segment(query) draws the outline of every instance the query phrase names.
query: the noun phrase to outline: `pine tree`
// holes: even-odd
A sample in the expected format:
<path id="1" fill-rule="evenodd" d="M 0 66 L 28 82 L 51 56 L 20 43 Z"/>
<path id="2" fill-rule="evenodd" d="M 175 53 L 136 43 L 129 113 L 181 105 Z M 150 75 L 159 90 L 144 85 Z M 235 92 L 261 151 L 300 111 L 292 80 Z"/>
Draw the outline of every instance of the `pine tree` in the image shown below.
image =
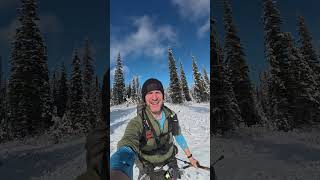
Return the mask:
<path id="1" fill-rule="evenodd" d="M 215 20 L 211 18 L 210 22 L 210 26 L 211 30 L 210 35 L 210 67 L 211 71 L 210 72 L 211 88 L 210 93 L 211 91 L 210 102 L 210 117 L 212 117 L 213 123 L 211 126 L 211 131 L 214 135 L 220 132 L 223 133 L 226 131 L 235 129 L 236 125 L 243 120 L 241 120 L 240 110 L 237 103 L 234 93 L 228 78 L 224 75 L 227 70 L 224 70 L 222 60 L 222 52 L 218 50 L 220 50 L 220 45 L 215 29 Z"/>
<path id="2" fill-rule="evenodd" d="M 194 87 L 194 98 L 197 103 L 205 101 L 206 97 L 204 97 L 204 93 L 203 93 L 205 90 L 203 85 L 204 85 L 201 79 L 202 78 L 197 66 L 196 61 L 194 56 L 192 56 L 192 65 L 193 71 Z"/>
<path id="3" fill-rule="evenodd" d="M 186 101 L 191 101 L 190 92 L 189 94 L 189 89 L 186 78 L 182 65 L 181 61 L 180 63 L 180 76 L 181 84 L 181 88 L 183 92 L 184 97 Z"/>
<path id="4" fill-rule="evenodd" d="M 58 83 L 58 79 L 56 70 L 54 70 L 53 73 L 51 80 L 51 91 L 52 89 L 51 95 L 53 99 L 53 108 L 57 108 L 57 105 L 58 101 L 57 103 L 58 93 L 58 87 L 59 89 L 58 85 L 59 87 Z"/>
<path id="5" fill-rule="evenodd" d="M 93 126 L 95 125 L 96 121 L 96 117 L 97 117 L 95 109 L 96 109 L 96 103 L 95 105 L 96 96 L 95 77 L 94 62 L 91 51 L 91 47 L 90 44 L 89 39 L 85 39 L 85 45 L 83 57 L 83 68 L 84 66 L 83 75 L 83 90 L 84 100 L 85 106 L 86 108 L 84 109 L 87 115 L 86 120 Z"/>
<path id="6" fill-rule="evenodd" d="M 19 15 L 18 19 L 20 24 L 16 31 L 15 38 L 11 53 L 10 61 L 11 65 L 9 85 L 9 98 L 10 125 L 12 128 L 12 136 L 20 138 L 24 137 L 27 135 L 34 135 L 43 132 L 51 123 L 52 99 L 50 95 L 49 79 L 47 63 L 46 49 L 38 27 L 38 20 L 36 0 L 21 0 L 22 4 L 19 10 Z"/>
<path id="7" fill-rule="evenodd" d="M 204 91 L 205 89 L 204 93 L 206 98 L 206 101 L 209 101 L 210 99 L 210 83 L 207 72 L 206 71 L 204 67 L 203 68 L 203 81 L 202 79 L 204 86 Z"/>
<path id="8" fill-rule="evenodd" d="M 136 89 L 137 91 L 135 79 L 134 77 L 132 80 L 132 88 L 131 92 L 133 101 L 137 101 L 137 95 L 138 97 L 137 93 Z"/>
<path id="9" fill-rule="evenodd" d="M 225 44 L 224 53 L 225 63 L 227 63 L 230 68 L 231 72 L 230 76 L 233 89 L 241 111 L 241 115 L 244 120 L 248 126 L 250 126 L 258 123 L 260 119 L 255 108 L 253 96 L 253 90 L 249 76 L 249 69 L 246 63 L 245 59 L 245 55 L 241 46 L 240 38 L 237 36 L 237 32 L 235 26 L 233 22 L 231 5 L 228 0 L 224 0 L 224 19 L 225 35 L 226 33 L 225 40 Z"/>
<path id="10" fill-rule="evenodd" d="M 317 86 L 319 86 L 320 80 L 320 64 L 319 59 L 317 56 L 315 49 L 312 44 L 312 38 L 309 31 L 308 30 L 303 17 L 299 15 L 298 20 L 298 29 L 299 35 L 300 51 L 303 56 L 303 57 L 307 62 L 312 71 L 312 74 L 318 83 Z"/>
<path id="11" fill-rule="evenodd" d="M 274 125 L 277 129 L 287 131 L 292 128 L 292 116 L 290 113 L 289 108 L 288 91 L 286 85 L 286 77 L 288 77 L 288 67 L 289 69 L 288 61 L 283 60 L 286 55 L 286 50 L 282 43 L 284 39 L 283 34 L 280 29 L 281 22 L 279 10 L 276 8 L 273 0 L 264 0 L 264 12 L 263 16 L 264 26 L 264 33 L 265 35 L 264 40 L 265 46 L 266 58 L 270 66 L 270 80 L 269 91 L 270 101 L 270 119 L 274 120 Z"/>
<path id="12" fill-rule="evenodd" d="M 173 53 L 171 48 L 169 48 L 168 51 L 168 61 L 169 69 L 170 79 L 170 83 L 169 85 L 171 94 L 170 95 L 173 104 L 178 104 L 183 102 L 181 91 L 181 87 L 178 75 L 176 66 L 174 56 L 173 58 Z"/>
<path id="13" fill-rule="evenodd" d="M 317 121 L 319 118 L 320 110 L 319 112 L 320 103 L 316 100 L 319 99 L 319 95 L 314 76 L 312 69 L 309 67 L 308 63 L 304 58 L 304 57 L 295 46 L 292 37 L 290 33 L 285 33 L 284 36 L 286 44 L 283 45 L 287 48 L 288 60 L 290 64 L 289 72 L 289 76 L 287 84 L 288 96 L 290 111 L 294 118 L 292 123 L 293 127 L 299 127 L 300 125 L 309 124 L 313 121 Z"/>
<path id="14" fill-rule="evenodd" d="M 75 50 L 74 53 L 72 63 L 72 69 L 70 83 L 70 107 L 68 108 L 70 112 L 70 119 L 72 123 L 72 128 L 75 130 L 82 130 L 84 124 L 85 124 L 83 116 L 83 90 L 82 81 L 81 68 L 80 61 L 77 50 Z M 82 128 L 81 129 L 76 129 L 78 128 Z"/>
<path id="15" fill-rule="evenodd" d="M 67 107 L 67 103 L 69 98 L 68 93 L 69 91 L 68 86 L 66 68 L 64 63 L 62 63 L 60 71 L 60 78 L 58 82 L 58 91 L 56 103 L 57 109 L 57 115 L 61 118 L 62 118 L 66 111 Z"/>
<path id="16" fill-rule="evenodd" d="M 132 86 L 131 88 L 131 84 L 130 82 L 127 88 L 127 96 L 130 100 L 131 96 L 131 92 Z"/>
<path id="17" fill-rule="evenodd" d="M 116 69 L 114 77 L 113 88 L 113 95 L 114 103 L 117 105 L 121 104 L 125 102 L 125 90 L 124 75 L 122 63 L 120 54 L 119 52 L 117 60 Z"/>

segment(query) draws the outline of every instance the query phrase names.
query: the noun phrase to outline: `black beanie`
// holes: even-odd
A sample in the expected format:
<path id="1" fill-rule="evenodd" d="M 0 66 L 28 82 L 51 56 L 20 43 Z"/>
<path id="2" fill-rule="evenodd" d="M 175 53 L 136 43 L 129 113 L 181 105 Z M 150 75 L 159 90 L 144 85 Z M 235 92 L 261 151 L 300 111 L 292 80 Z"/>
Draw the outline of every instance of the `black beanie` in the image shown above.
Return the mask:
<path id="1" fill-rule="evenodd" d="M 163 95 L 163 100 L 164 98 L 164 91 L 162 83 L 158 80 L 153 78 L 149 78 L 151 79 L 146 80 L 142 87 L 142 93 L 141 91 L 143 101 L 145 102 L 145 97 L 148 92 L 155 90 L 159 90 L 161 91 Z"/>

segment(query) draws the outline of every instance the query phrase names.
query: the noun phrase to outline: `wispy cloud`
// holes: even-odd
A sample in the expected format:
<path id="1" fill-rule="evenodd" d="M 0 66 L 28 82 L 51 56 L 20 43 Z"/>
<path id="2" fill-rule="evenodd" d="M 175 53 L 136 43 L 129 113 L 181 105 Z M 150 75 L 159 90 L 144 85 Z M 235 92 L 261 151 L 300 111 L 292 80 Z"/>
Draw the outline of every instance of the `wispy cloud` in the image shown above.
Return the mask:
<path id="1" fill-rule="evenodd" d="M 206 21 L 203 25 L 198 28 L 197 33 L 198 37 L 201 38 L 209 34 L 205 32 L 209 32 L 210 27 L 209 20 L 206 20 Z"/>
<path id="2" fill-rule="evenodd" d="M 135 29 L 134 31 L 125 36 L 117 37 L 115 35 L 111 34 L 111 45 L 110 49 L 111 55 L 111 61 L 112 65 L 114 63 L 117 55 L 120 51 L 121 57 L 125 57 L 129 55 L 142 55 L 150 57 L 154 59 L 158 59 L 164 56 L 169 44 L 177 41 L 177 34 L 174 30 L 172 26 L 168 25 L 158 25 L 154 23 L 153 19 L 145 15 L 145 16 L 133 18 L 132 25 Z"/>
<path id="3" fill-rule="evenodd" d="M 184 18 L 186 18 L 192 21 L 195 21 L 200 19 L 204 17 L 209 18 L 210 12 L 210 0 L 171 0 L 172 4 L 178 7 L 178 11 L 180 15 Z"/>

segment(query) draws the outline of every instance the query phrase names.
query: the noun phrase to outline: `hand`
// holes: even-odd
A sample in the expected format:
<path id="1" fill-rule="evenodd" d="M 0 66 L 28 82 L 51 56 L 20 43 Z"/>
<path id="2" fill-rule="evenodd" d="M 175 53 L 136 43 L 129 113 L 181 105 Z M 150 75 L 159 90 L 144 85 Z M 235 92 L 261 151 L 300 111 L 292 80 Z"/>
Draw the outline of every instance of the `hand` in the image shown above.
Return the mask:
<path id="1" fill-rule="evenodd" d="M 195 158 L 191 157 L 190 156 L 189 160 L 192 166 L 196 168 L 198 167 L 199 163 Z"/>

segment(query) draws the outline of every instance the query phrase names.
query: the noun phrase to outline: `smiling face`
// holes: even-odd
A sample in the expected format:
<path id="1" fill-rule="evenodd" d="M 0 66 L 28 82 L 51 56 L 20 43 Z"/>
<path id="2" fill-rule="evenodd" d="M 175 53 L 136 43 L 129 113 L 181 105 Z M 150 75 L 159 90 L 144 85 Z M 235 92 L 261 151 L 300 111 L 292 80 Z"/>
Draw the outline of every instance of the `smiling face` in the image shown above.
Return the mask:
<path id="1" fill-rule="evenodd" d="M 163 95 L 161 91 L 159 90 L 154 90 L 149 92 L 148 92 L 145 97 L 145 101 L 147 106 L 150 107 L 151 112 L 154 114 L 159 114 L 161 112 L 161 108 L 163 104 Z"/>

